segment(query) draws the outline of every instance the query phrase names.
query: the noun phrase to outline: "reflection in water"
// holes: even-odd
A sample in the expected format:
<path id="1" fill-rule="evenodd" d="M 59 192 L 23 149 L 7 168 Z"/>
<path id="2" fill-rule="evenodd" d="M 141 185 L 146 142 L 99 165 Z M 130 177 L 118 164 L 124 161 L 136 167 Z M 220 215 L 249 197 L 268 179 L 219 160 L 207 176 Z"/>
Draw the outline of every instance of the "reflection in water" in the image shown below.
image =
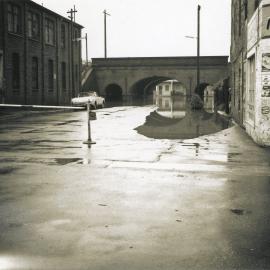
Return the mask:
<path id="1" fill-rule="evenodd" d="M 149 96 L 145 96 L 137 98 L 133 97 L 129 100 L 117 101 L 106 101 L 105 107 L 108 108 L 114 107 L 127 106 L 140 106 L 153 105 L 153 95 L 147 95 Z"/>
<path id="2" fill-rule="evenodd" d="M 207 112 L 204 110 L 191 110 L 189 104 L 189 98 L 185 95 L 179 95 L 175 96 L 156 96 L 156 104 L 158 107 L 157 111 L 152 112 L 146 117 L 146 121 L 143 125 L 136 128 L 139 133 L 148 137 L 159 139 L 189 139 L 217 132 L 224 129 L 228 128 L 230 122 L 226 118 L 217 114 Z"/>
<path id="3" fill-rule="evenodd" d="M 185 117 L 186 113 L 186 104 L 187 100 L 186 96 L 172 96 L 174 97 L 168 96 L 162 97 L 158 96 L 156 99 L 156 104 L 158 107 L 157 112 L 161 115 L 165 117 L 180 119 Z"/>

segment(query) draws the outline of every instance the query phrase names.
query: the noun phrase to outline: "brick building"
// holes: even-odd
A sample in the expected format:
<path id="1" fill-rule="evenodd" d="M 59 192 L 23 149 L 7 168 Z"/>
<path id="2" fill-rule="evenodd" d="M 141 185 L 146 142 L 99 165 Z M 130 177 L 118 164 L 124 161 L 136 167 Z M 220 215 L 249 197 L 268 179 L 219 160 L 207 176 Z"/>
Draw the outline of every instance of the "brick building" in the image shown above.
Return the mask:
<path id="1" fill-rule="evenodd" d="M 270 145 L 270 0 L 232 0 L 232 18 L 231 41 L 231 84 L 232 88 L 231 109 L 234 118 L 240 125 L 244 127 L 249 135 L 258 143 L 262 145 Z"/>
<path id="2" fill-rule="evenodd" d="M 31 104 L 38 104 L 55 105 L 70 104 L 70 99 L 77 94 L 80 89 L 81 59 L 81 42 L 75 40 L 81 36 L 81 32 L 82 26 L 47 9 L 30 0 L 2 0 L 0 3 L 0 103 Z"/>

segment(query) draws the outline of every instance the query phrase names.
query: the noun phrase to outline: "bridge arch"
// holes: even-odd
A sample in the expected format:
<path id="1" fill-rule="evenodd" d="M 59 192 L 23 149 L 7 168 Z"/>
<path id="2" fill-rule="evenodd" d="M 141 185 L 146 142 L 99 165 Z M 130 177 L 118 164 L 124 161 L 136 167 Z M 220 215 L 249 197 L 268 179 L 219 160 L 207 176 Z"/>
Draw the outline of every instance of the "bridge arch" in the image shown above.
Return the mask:
<path id="1" fill-rule="evenodd" d="M 122 87 L 115 83 L 112 83 L 108 85 L 107 86 L 105 89 L 105 95 L 106 101 L 122 101 L 123 97 L 123 92 Z"/>
<path id="2" fill-rule="evenodd" d="M 156 85 L 164 81 L 172 79 L 173 78 L 162 76 L 151 76 L 153 77 L 148 77 L 137 80 L 130 88 L 130 92 L 133 98 L 141 98 L 146 96 L 153 95 L 153 91 L 155 90 Z"/>
<path id="3" fill-rule="evenodd" d="M 151 76 L 153 77 L 148 77 L 140 79 L 139 79 L 133 83 L 129 90 L 133 98 L 140 98 L 144 97 L 151 96 L 153 95 L 153 91 L 155 91 L 156 86 L 163 82 L 170 80 L 178 83 L 179 86 L 180 84 L 184 90 L 185 88 L 185 95 L 187 95 L 189 91 L 188 87 L 187 89 L 187 84 L 184 80 L 178 79 L 174 77 L 160 76 Z"/>

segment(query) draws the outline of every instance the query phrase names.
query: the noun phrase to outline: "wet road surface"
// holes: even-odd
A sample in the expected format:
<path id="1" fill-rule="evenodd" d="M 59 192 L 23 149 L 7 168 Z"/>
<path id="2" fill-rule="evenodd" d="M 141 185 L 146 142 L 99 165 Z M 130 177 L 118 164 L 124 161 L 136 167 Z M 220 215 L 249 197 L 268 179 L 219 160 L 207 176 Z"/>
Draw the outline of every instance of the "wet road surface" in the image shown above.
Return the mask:
<path id="1" fill-rule="evenodd" d="M 135 129 L 145 124 L 147 117 L 156 110 L 154 106 L 145 107 L 119 107 L 97 110 L 97 121 L 92 121 L 92 138 L 98 143 L 91 148 L 83 144 L 87 136 L 86 112 L 77 112 L 42 115 L 0 122 L 0 145 L 1 149 L 0 164 L 0 269 L 134 269 L 270 269 L 270 214 L 269 210 L 270 200 L 270 150 L 256 146 L 240 127 L 234 126 L 216 133 L 190 139 L 156 139 L 139 134 Z"/>

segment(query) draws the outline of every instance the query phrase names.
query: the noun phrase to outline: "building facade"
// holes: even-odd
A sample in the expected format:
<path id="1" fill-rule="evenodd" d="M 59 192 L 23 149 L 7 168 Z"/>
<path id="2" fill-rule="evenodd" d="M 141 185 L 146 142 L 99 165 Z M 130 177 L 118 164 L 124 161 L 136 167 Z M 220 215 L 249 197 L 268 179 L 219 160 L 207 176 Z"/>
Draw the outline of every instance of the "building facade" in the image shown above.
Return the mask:
<path id="1" fill-rule="evenodd" d="M 30 0 L 2 0 L 0 3 L 0 103 L 52 105 L 59 105 L 70 104 L 70 100 L 79 92 L 81 83 L 81 42 L 77 40 L 81 35 L 82 26 L 47 9 Z"/>
<path id="2" fill-rule="evenodd" d="M 186 112 L 186 108 L 187 96 L 186 89 L 181 82 L 180 82 L 176 80 L 168 80 L 158 84 L 155 89 L 153 97 L 154 99 L 154 104 L 159 107 L 158 108 L 158 112 L 162 115 L 171 118 L 182 118 L 185 116 Z"/>
<path id="3" fill-rule="evenodd" d="M 181 95 L 186 95 L 186 89 L 181 82 L 179 82 L 175 80 L 168 80 L 161 83 L 160 83 L 156 86 L 155 93 L 156 96 L 164 96 Z"/>
<path id="4" fill-rule="evenodd" d="M 231 109 L 233 117 L 239 124 L 245 128 L 248 134 L 252 137 L 254 141 L 261 145 L 270 145 L 270 0 L 232 0 L 232 20 L 231 43 L 231 84 L 232 88 Z"/>

